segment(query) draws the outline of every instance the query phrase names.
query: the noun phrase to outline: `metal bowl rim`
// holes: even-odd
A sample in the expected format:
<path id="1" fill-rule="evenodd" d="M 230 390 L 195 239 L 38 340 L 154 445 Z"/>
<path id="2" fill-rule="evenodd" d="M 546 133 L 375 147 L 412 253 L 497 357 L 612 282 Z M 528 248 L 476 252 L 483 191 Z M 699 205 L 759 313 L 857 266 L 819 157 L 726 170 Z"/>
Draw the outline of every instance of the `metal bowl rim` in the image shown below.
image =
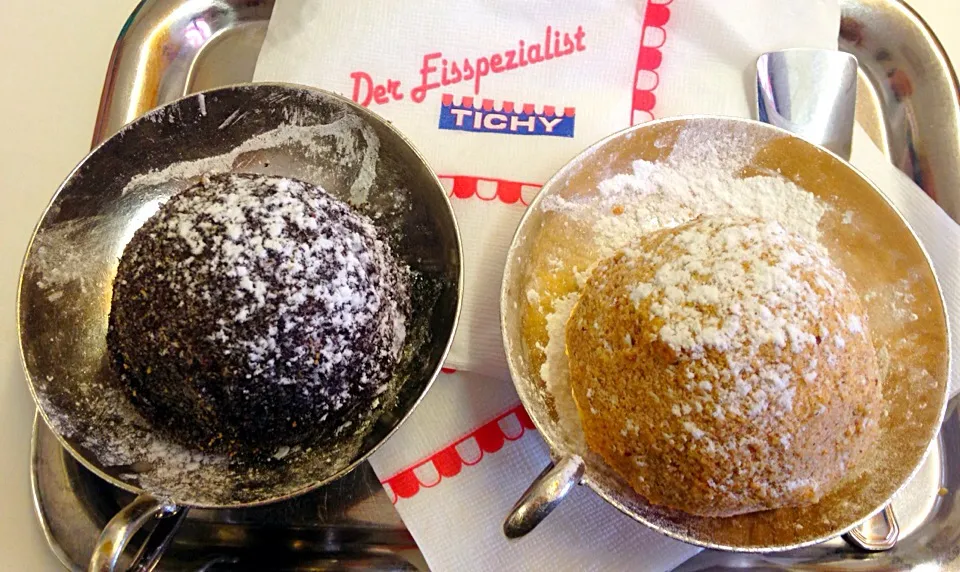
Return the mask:
<path id="1" fill-rule="evenodd" d="M 307 493 L 338 479 L 351 471 L 377 451 L 406 421 L 422 401 L 441 371 L 444 362 L 451 348 L 458 325 L 462 306 L 464 278 L 462 245 L 459 227 L 447 193 L 438 177 L 416 146 L 391 123 L 372 111 L 338 94 L 310 86 L 286 82 L 254 82 L 226 85 L 193 93 L 153 108 L 128 123 L 92 148 L 71 170 L 52 196 L 34 228 L 22 259 L 18 281 L 16 306 L 18 346 L 21 364 L 31 396 L 40 416 L 63 447 L 88 470 L 118 488 L 137 495 L 151 493 L 146 489 L 128 483 L 108 474 L 78 451 L 55 429 L 42 406 L 26 362 L 23 341 L 21 300 L 28 257 L 41 226 L 60 194 L 81 168 L 94 158 L 103 147 L 154 113 L 198 96 L 243 89 L 275 88 L 304 91 L 335 100 L 359 115 L 363 120 L 375 122 L 389 131 L 405 144 L 422 163 L 443 199 L 444 211 L 449 217 L 456 245 L 457 257 L 457 277 L 455 310 L 450 330 L 437 366 L 417 398 L 400 417 L 395 426 L 376 443 L 347 466 L 329 477 L 279 496 L 248 502 L 225 504 L 197 503 L 177 503 L 196 508 L 249 508 L 286 500 Z"/>
<path id="2" fill-rule="evenodd" d="M 700 120 L 720 121 L 751 125 L 785 137 L 799 140 L 819 151 L 825 153 L 852 171 L 872 188 L 892 210 L 918 246 L 934 279 L 947 334 L 947 378 L 942 389 L 941 402 L 933 433 L 924 452 L 908 476 L 884 502 L 879 505 L 867 516 L 826 535 L 798 543 L 770 546 L 736 546 L 714 543 L 664 529 L 626 507 L 614 494 L 602 487 L 591 478 L 589 470 L 585 472 L 581 481 L 607 502 L 629 517 L 654 530 L 674 539 L 705 548 L 718 550 L 756 553 L 763 552 L 779 552 L 797 549 L 824 542 L 848 532 L 878 512 L 912 480 L 930 453 L 944 419 L 949 399 L 949 373 L 952 369 L 954 359 L 951 342 L 953 334 L 949 320 L 941 282 L 927 250 L 901 212 L 877 186 L 856 167 L 830 150 L 801 138 L 787 130 L 751 119 L 731 116 L 704 114 L 689 114 L 661 118 L 622 129 L 595 142 L 579 153 L 551 176 L 525 211 L 518 224 L 508 251 L 506 267 L 502 281 L 500 294 L 501 336 L 505 347 L 513 345 L 503 317 L 514 310 L 508 307 L 508 278 L 512 273 L 516 247 L 528 221 L 544 197 L 550 194 L 553 186 L 571 170 L 579 165 L 582 159 L 613 140 L 626 136 L 643 128 L 667 123 Z M 507 352 L 507 361 L 512 380 L 523 405 L 541 436 L 548 445 L 551 457 L 555 460 L 561 455 L 555 443 L 544 430 L 547 426 L 538 413 L 540 407 L 528 400 L 522 387 L 534 384 L 532 379 L 526 379 L 519 375 L 519 352 Z"/>

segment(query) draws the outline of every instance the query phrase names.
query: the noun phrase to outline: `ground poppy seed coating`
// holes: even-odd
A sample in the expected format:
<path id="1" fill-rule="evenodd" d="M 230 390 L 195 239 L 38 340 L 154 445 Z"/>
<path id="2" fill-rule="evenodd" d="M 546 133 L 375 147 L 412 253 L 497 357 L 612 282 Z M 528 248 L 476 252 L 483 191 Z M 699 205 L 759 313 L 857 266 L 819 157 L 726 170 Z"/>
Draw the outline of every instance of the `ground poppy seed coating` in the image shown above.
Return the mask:
<path id="1" fill-rule="evenodd" d="M 270 450 L 294 445 L 321 446 L 375 418 L 391 388 L 392 374 L 403 346 L 410 307 L 409 269 L 398 261 L 369 220 L 315 186 L 285 178 L 231 174 L 204 178 L 201 183 L 171 198 L 134 235 L 122 255 L 114 285 L 107 342 L 132 401 L 146 417 L 185 444 L 216 451 Z"/>

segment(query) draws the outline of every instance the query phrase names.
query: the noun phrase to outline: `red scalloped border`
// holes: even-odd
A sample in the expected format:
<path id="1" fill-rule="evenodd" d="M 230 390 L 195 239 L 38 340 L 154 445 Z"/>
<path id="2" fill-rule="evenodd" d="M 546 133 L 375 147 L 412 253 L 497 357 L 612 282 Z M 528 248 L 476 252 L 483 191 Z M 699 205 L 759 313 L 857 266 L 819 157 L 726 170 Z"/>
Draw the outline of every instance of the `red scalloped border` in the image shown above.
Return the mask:
<path id="1" fill-rule="evenodd" d="M 449 189 L 448 194 L 449 198 L 468 199 L 475 196 L 484 201 L 498 201 L 505 204 L 520 204 L 527 207 L 540 190 L 541 184 L 477 176 L 442 174 L 437 176 Z M 481 193 L 481 183 L 492 183 L 492 189 L 486 189 Z M 483 185 L 489 188 L 491 185 Z"/>
<path id="2" fill-rule="evenodd" d="M 655 118 L 653 111 L 656 105 L 656 98 L 655 91 L 659 83 L 659 75 L 657 71 L 661 65 L 663 56 L 661 49 L 665 43 L 667 38 L 665 27 L 670 18 L 671 13 L 668 6 L 673 0 L 650 0 L 646 8 L 638 53 L 635 76 L 634 76 L 632 105 L 630 123 L 634 125 L 651 120 Z M 647 77 L 653 77 L 653 85 L 646 85 Z"/>
<path id="3" fill-rule="evenodd" d="M 671 16 L 668 6 L 673 0 L 650 0 L 645 11 L 638 51 L 637 61 L 633 80 L 630 125 L 655 119 L 653 111 L 656 105 L 655 91 L 659 84 L 658 70 L 662 62 L 663 55 L 661 50 L 667 39 L 665 27 Z M 459 199 L 479 198 L 484 201 L 496 201 L 506 204 L 519 204 L 527 207 L 540 189 L 541 184 L 477 176 L 448 174 L 438 176 L 449 188 L 448 197 Z M 494 183 L 493 194 L 479 192 L 481 182 L 490 182 Z M 490 111 L 495 105 L 495 101 L 483 98 L 479 106 Z M 474 98 L 466 96 L 461 98 L 461 106 L 474 107 Z M 443 105 L 452 105 L 455 97 L 451 94 L 443 94 Z M 500 109 L 511 111 L 516 108 L 514 102 L 504 101 Z M 526 114 L 535 111 L 534 104 L 523 104 L 522 108 Z M 557 114 L 558 109 L 553 106 L 543 106 L 544 113 Z M 641 85 L 641 80 L 651 75 L 654 79 L 652 85 Z M 563 114 L 570 115 L 575 114 L 575 108 L 564 108 Z"/>
<path id="4" fill-rule="evenodd" d="M 485 98 L 478 100 L 471 96 L 461 96 L 459 105 L 455 103 L 455 95 L 446 92 L 442 96 L 442 106 L 453 106 L 488 111 L 500 111 L 506 113 L 536 114 L 550 116 L 564 116 L 571 117 L 575 116 L 575 107 L 563 107 L 561 113 L 555 105 L 542 105 L 538 114 L 536 104 L 528 103 L 522 103 L 518 106 L 514 101 L 503 100 L 497 107 L 497 103 L 494 99 Z"/>
<path id="5" fill-rule="evenodd" d="M 506 441 L 517 441 L 529 430 L 535 430 L 533 423 L 521 404 L 517 403 L 504 412 L 500 414 L 423 459 L 381 481 L 392 503 L 396 504 L 399 498 L 411 498 L 424 488 L 433 488 L 445 478 L 450 478 L 459 474 L 464 466 L 471 466 L 480 462 L 486 454 L 498 452 Z M 475 440 L 477 457 L 468 459 L 464 458 L 458 447 L 471 440 Z M 433 469 L 427 469 L 431 474 L 435 472 L 435 479 L 425 482 L 417 474 L 417 470 L 432 463 Z M 500 422 L 507 420 L 514 415 L 517 422 L 512 426 L 517 432 L 509 434 Z"/>

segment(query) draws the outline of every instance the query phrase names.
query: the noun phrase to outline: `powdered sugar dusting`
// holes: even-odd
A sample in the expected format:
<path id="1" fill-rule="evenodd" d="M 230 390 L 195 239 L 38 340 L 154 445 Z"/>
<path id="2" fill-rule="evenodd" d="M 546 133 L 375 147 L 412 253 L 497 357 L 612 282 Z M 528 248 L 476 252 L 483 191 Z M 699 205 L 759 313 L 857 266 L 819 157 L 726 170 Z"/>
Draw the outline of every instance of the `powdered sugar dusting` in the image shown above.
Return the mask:
<path id="1" fill-rule="evenodd" d="M 712 217 L 695 220 L 664 241 L 657 252 L 626 251 L 626 264 L 633 260 L 658 269 L 650 282 L 637 283 L 633 291 L 643 290 L 643 296 L 630 295 L 636 307 L 647 300 L 650 315 L 663 320 L 657 338 L 677 354 L 700 361 L 710 349 L 726 354 L 725 369 L 709 365 L 698 377 L 723 381 L 720 385 L 704 381 L 699 384 L 716 418 L 744 412 L 752 419 L 761 421 L 771 408 L 781 414 L 791 411 L 796 388 L 802 379 L 816 380 L 819 363 L 814 359 L 796 376 L 789 364 L 755 359 L 765 346 L 772 346 L 775 352 L 802 354 L 810 352 L 819 344 L 818 338 L 834 340 L 823 348 L 829 359 L 845 347 L 847 328 L 863 333 L 859 318 L 835 316 L 836 321 L 845 325 L 844 331 L 832 332 L 824 330 L 822 309 L 835 306 L 836 285 L 846 282 L 842 272 L 831 264 L 825 251 L 811 243 L 802 243 L 775 222 L 735 217 Z M 731 379 L 737 379 L 734 392 L 725 389 Z M 684 403 L 680 407 L 689 413 L 691 405 Z"/>
<path id="2" fill-rule="evenodd" d="M 862 466 L 869 476 L 852 484 L 848 479 L 833 493 L 827 493 L 828 480 L 795 478 L 787 488 L 795 489 L 791 496 L 829 496 L 806 512 L 802 526 L 804 541 L 832 534 L 882 501 L 908 476 L 918 447 L 927 443 L 936 418 L 933 393 L 945 386 L 945 369 L 924 378 L 919 369 L 945 368 L 949 360 L 943 349 L 942 314 L 934 281 L 921 253 L 914 252 L 914 242 L 897 218 L 865 184 L 832 175 L 845 170 L 839 163 L 823 169 L 816 153 L 788 137 L 776 136 L 776 140 L 749 144 L 745 161 L 740 162 L 735 154 L 725 153 L 731 175 L 780 177 L 775 167 L 781 161 L 788 176 L 827 208 L 818 225 L 822 237 L 817 238 L 862 295 L 862 311 L 848 307 L 832 318 L 830 328 L 848 340 L 858 338 L 856 320 L 873 334 L 883 386 L 880 448 L 887 452 L 875 459 L 904 459 L 894 466 L 865 458 Z M 546 360 L 567 359 L 562 350 L 545 355 L 550 336 L 546 321 L 561 299 L 583 287 L 572 278 L 589 276 L 592 262 L 601 257 L 597 251 L 617 252 L 617 244 L 602 244 L 597 227 L 639 205 L 609 201 L 599 207 L 598 185 L 619 175 L 633 178 L 632 151 L 646 158 L 660 162 L 661 169 L 669 165 L 661 151 L 672 148 L 677 134 L 684 130 L 713 130 L 717 148 L 727 145 L 726 131 L 738 129 L 737 122 L 685 120 L 652 126 L 635 131 L 634 144 L 617 137 L 564 169 L 545 190 L 514 244 L 519 255 L 508 267 L 508 285 L 525 285 L 524 296 L 507 298 L 520 304 L 516 318 L 526 346 L 511 347 L 522 354 L 520 365 L 531 364 L 538 372 Z M 591 481 L 665 529 L 715 540 L 716 528 L 649 509 L 642 503 L 634 503 L 621 475 L 634 474 L 628 462 L 639 467 L 646 461 L 639 454 L 625 460 L 617 472 L 594 451 L 586 449 L 577 416 L 565 415 L 556 404 L 570 391 L 563 383 L 538 383 L 535 373 L 525 389 L 534 409 L 545 408 L 549 418 L 543 427 L 546 438 L 561 451 L 583 455 L 593 473 Z M 703 457 L 728 442 L 720 439 L 711 447 L 681 425 L 686 420 L 712 437 L 714 421 L 703 418 L 686 392 L 699 392 L 702 380 L 693 378 L 694 389 L 679 383 L 666 406 L 670 436 Z M 793 538 L 794 520 L 780 528 L 780 512 L 767 511 L 745 516 L 743 531 L 761 531 L 762 538 Z M 830 425 L 834 407 L 815 403 L 808 409 L 807 395 L 799 390 L 789 401 L 796 415 L 813 415 L 814 422 Z M 578 385 L 577 399 L 584 417 L 603 415 L 604 396 L 598 389 Z M 629 453 L 630 437 L 620 439 L 627 420 L 643 423 L 649 412 L 633 414 L 627 409 L 603 433 Z M 650 208 L 637 220 L 655 230 L 667 226 L 649 218 L 682 219 L 647 196 L 636 198 Z M 804 440 L 779 431 L 766 434 L 787 451 L 784 459 L 803 457 Z M 650 351 L 635 331 L 631 334 L 634 350 L 621 349 L 628 343 L 621 328 L 605 337 L 615 351 Z M 631 293 L 649 296 L 628 281 L 617 302 L 632 311 Z M 804 379 L 800 386 L 834 383 L 828 358 L 819 361 L 829 367 L 816 379 Z M 830 391 L 830 395 L 860 394 L 862 384 L 857 379 L 850 391 Z M 547 208 L 558 194 L 570 208 Z M 825 340 L 821 352 L 836 347 L 833 336 Z M 746 536 L 727 530 L 728 537 L 738 542 Z M 658 408 L 665 406 L 660 402 L 650 395 L 648 406 Z M 660 136 L 664 144 L 651 146 L 650 135 Z M 789 220 L 778 219 L 787 231 L 795 231 Z M 679 202 L 696 216 L 701 208 Z M 596 346 L 598 364 L 604 361 L 603 348 Z M 683 402 L 694 406 L 691 415 L 684 414 Z M 521 370 L 523 378 L 534 373 Z M 677 404 L 673 417 L 669 406 Z M 761 163 L 775 168 L 756 168 Z M 699 166 L 693 161 L 688 172 Z M 798 379 L 803 367 L 793 373 Z"/>
<path id="3" fill-rule="evenodd" d="M 405 335 L 404 317 L 392 300 L 384 300 L 366 284 L 370 263 L 387 266 L 388 261 L 374 260 L 375 254 L 368 249 L 368 237 L 376 234 L 368 221 L 360 232 L 341 226 L 333 236 L 318 235 L 315 241 L 307 242 L 297 239 L 306 232 L 316 233 L 319 226 L 317 213 L 330 211 L 330 200 L 324 196 L 311 195 L 301 182 L 282 179 L 230 177 L 231 192 L 192 195 L 192 204 L 183 204 L 173 216 L 163 220 L 153 231 L 182 240 L 195 257 L 187 258 L 178 275 L 165 275 L 162 279 L 178 282 L 187 297 L 210 297 L 212 283 L 199 278 L 209 272 L 220 273 L 234 281 L 233 299 L 240 302 L 232 315 L 221 318 L 212 340 L 222 343 L 235 342 L 232 324 L 242 324 L 251 319 L 267 305 L 268 297 L 278 305 L 277 315 L 284 323 L 270 329 L 272 335 L 239 341 L 251 363 L 261 364 L 252 374 L 259 375 L 264 368 L 272 368 L 279 355 L 276 339 L 294 328 L 318 327 L 322 324 L 307 324 L 298 311 L 310 299 L 328 310 L 322 317 L 325 326 L 333 325 L 340 331 L 359 331 L 379 315 L 381 303 L 394 304 L 388 318 L 380 326 L 383 338 L 393 340 L 388 346 L 398 354 Z M 321 356 L 325 376 L 330 374 L 351 351 L 343 335 L 322 336 L 322 345 L 315 349 Z M 278 288 L 259 270 L 267 257 L 281 257 L 284 261 L 278 271 L 294 281 L 282 290 L 286 297 L 278 299 Z M 224 227 L 224 237 L 211 243 L 203 229 L 212 225 Z M 268 184 L 280 191 L 264 196 L 257 189 Z M 337 266 L 337 274 L 327 281 L 326 273 L 331 266 Z M 210 258 L 201 256 L 208 247 L 218 251 Z M 215 269 L 196 272 L 201 265 L 212 265 Z M 298 357 L 303 357 L 309 348 L 300 347 Z"/>
<path id="4" fill-rule="evenodd" d="M 738 178 L 730 166 L 719 161 L 679 165 L 670 162 L 659 163 L 637 160 L 632 164 L 632 173 L 616 175 L 601 182 L 596 193 L 588 198 L 568 199 L 555 195 L 544 200 L 543 208 L 561 212 L 576 219 L 593 221 L 601 257 L 607 257 L 638 236 L 658 229 L 676 226 L 701 215 L 737 215 L 762 218 L 777 221 L 787 229 L 815 242 L 819 237 L 818 225 L 828 207 L 813 195 L 783 177 L 770 175 Z"/>
<path id="5" fill-rule="evenodd" d="M 315 232 L 329 197 L 305 188 L 303 183 L 278 178 L 230 175 L 231 186 L 218 192 L 187 191 L 172 199 L 188 205 L 165 218 L 152 218 L 143 228 L 183 246 L 182 264 L 154 277 L 189 298 L 214 300 L 231 308 L 196 326 L 229 337 L 232 344 L 224 352 L 263 372 L 255 382 L 284 384 L 293 380 L 266 373 L 278 354 L 285 324 L 293 323 L 302 331 L 310 327 L 300 310 L 300 305 L 321 303 L 333 318 L 321 325 L 326 333 L 319 348 L 330 361 L 350 359 L 347 340 L 341 336 L 349 324 L 370 323 L 374 332 L 388 341 L 384 350 L 395 363 L 408 332 L 404 319 L 389 300 L 369 295 L 355 280 L 368 273 L 369 255 L 359 248 L 357 232 L 374 234 L 367 221 L 362 228 L 345 227 L 344 212 L 332 213 L 342 228 L 303 247 L 295 237 Z M 156 429 L 131 402 L 124 384 L 113 376 L 87 371 L 69 371 L 37 381 L 37 394 L 48 423 L 81 450 L 89 450 L 100 465 L 122 472 L 126 481 L 160 494 L 168 494 L 183 502 L 230 503 L 261 499 L 262 491 L 237 486 L 256 481 L 273 490 L 286 491 L 292 485 L 314 481 L 341 470 L 360 450 L 368 423 L 394 398 L 384 374 L 367 368 L 366 386 L 374 406 L 331 427 L 340 437 L 319 455 L 305 443 L 279 446 L 269 452 L 274 462 L 238 466 L 238 458 L 183 446 Z M 66 255 L 83 240 L 79 253 L 89 251 L 86 242 L 99 240 L 100 233 L 117 233 L 98 217 L 61 223 L 36 236 L 35 282 L 57 300 L 65 288 L 84 287 L 85 257 Z M 259 329 L 249 327 L 264 304 L 279 304 L 277 327 L 265 335 L 247 336 Z M 349 397 L 348 388 L 327 386 L 303 389 L 327 393 L 331 411 Z M 339 273 L 328 281 L 317 275 L 330 255 L 338 259 Z M 277 289 L 264 286 L 268 279 L 287 283 L 291 294 L 276 300 Z M 221 298 L 214 284 L 235 283 L 229 295 Z M 155 266 L 158 257 L 146 257 L 140 267 Z M 380 316 L 371 322 L 372 307 L 380 305 Z M 101 360 L 96 367 L 110 368 L 109 360 Z M 211 264 L 220 276 L 210 280 Z M 264 264 L 262 255 L 280 264 Z M 266 268 L 276 268 L 269 277 L 262 274 Z M 105 332 L 97 328 L 93 334 L 101 338 Z M 278 192 L 264 192 L 272 184 Z M 222 227 L 222 232 L 208 232 L 214 227 Z"/>
<path id="6" fill-rule="evenodd" d="M 91 280 L 88 269 L 89 263 L 83 255 L 83 250 L 75 247 L 79 241 L 94 243 L 100 240 L 102 234 L 109 232 L 104 226 L 104 221 L 97 216 L 86 219 L 65 221 L 35 236 L 34 253 L 34 270 L 37 274 L 36 286 L 47 291 L 50 301 L 55 301 L 63 295 L 63 289 L 74 282 L 81 291 L 86 291 L 87 282 Z"/>
<path id="7" fill-rule="evenodd" d="M 630 173 L 613 174 L 599 183 L 595 192 L 570 198 L 553 195 L 543 199 L 542 208 L 582 222 L 592 230 L 597 261 L 609 257 L 642 235 L 688 222 L 699 216 L 738 216 L 759 218 L 779 223 L 783 230 L 795 233 L 813 242 L 819 239 L 819 223 L 829 207 L 812 194 L 774 172 L 744 178 L 737 175 L 749 162 L 749 155 L 738 157 L 719 145 L 745 150 L 751 146 L 737 140 L 737 132 L 720 139 L 694 130 L 684 130 L 668 158 L 662 162 L 634 161 Z M 559 409 L 574 407 L 570 394 L 564 327 L 579 293 L 574 292 L 555 302 L 547 314 L 548 334 L 545 361 L 540 373 L 558 408 L 558 416 L 571 439 L 583 436 L 576 415 L 563 414 Z M 732 289 L 736 270 L 728 260 L 728 268 L 722 273 L 723 283 L 702 286 L 691 292 L 682 292 L 677 288 L 693 269 L 666 263 L 654 283 L 635 285 L 630 298 L 636 304 L 657 289 L 707 302 L 722 299 L 721 286 Z M 676 348 L 730 345 L 734 324 L 720 325 L 694 333 L 693 315 L 686 320 L 668 324 L 662 334 Z M 788 324 L 771 316 L 760 316 L 757 324 L 766 326 L 757 335 L 799 349 L 811 341 Z M 785 269 L 764 265 L 754 267 L 755 277 L 768 287 L 767 295 L 781 296 L 773 282 L 788 273 Z M 593 267 L 577 269 L 578 286 L 582 287 Z M 675 308 L 661 307 L 657 310 L 672 320 Z M 527 298 L 548 298 L 534 290 Z M 791 399 L 784 397 L 780 404 L 788 405 Z M 758 317 L 760 308 L 752 308 Z"/>
<path id="8" fill-rule="evenodd" d="M 650 258 L 644 253 L 632 253 L 659 267 L 651 283 L 640 283 L 634 288 L 649 294 L 638 298 L 637 302 L 650 296 L 658 301 L 651 304 L 651 313 L 663 319 L 665 324 L 660 331 L 660 339 L 676 350 L 688 353 L 695 359 L 699 358 L 707 347 L 726 352 L 748 342 L 756 350 L 759 345 L 772 343 L 779 348 L 789 347 L 795 354 L 816 343 L 815 336 L 801 330 L 800 317 L 819 314 L 820 296 L 802 277 L 802 270 L 817 265 L 833 270 L 822 251 L 795 247 L 789 235 L 778 223 L 753 220 L 737 224 L 734 218 L 714 217 L 681 232 L 671 242 L 682 254 L 674 259 Z M 705 308 L 725 308 L 709 315 Z M 723 320 L 717 314 L 735 316 L 734 320 Z M 833 288 L 825 280 L 822 285 L 829 292 Z"/>
<path id="9" fill-rule="evenodd" d="M 73 398 L 84 401 L 83 409 L 92 413 L 88 419 L 80 420 L 61 413 L 63 408 L 50 403 L 46 393 L 38 394 L 46 420 L 54 430 L 77 446 L 93 452 L 98 462 L 104 466 L 130 469 L 119 474 L 127 483 L 134 484 L 157 495 L 168 495 L 180 502 L 202 504 L 223 504 L 259 500 L 257 491 L 238 487 L 237 468 L 228 456 L 187 448 L 166 438 L 155 430 L 132 405 L 119 387 L 101 383 L 81 383 Z M 350 439 L 324 450 L 328 455 L 311 455 L 312 450 L 297 446 L 278 450 L 274 456 L 277 466 L 282 459 L 288 480 L 304 482 L 337 472 L 347 465 L 361 447 L 361 439 Z M 245 479 L 270 483 L 276 479 L 276 467 L 251 465 L 242 470 Z"/>
<path id="10" fill-rule="evenodd" d="M 399 266 L 369 219 L 354 212 L 319 189 L 299 181 L 273 177 L 233 174 L 202 178 L 201 184 L 172 197 L 136 234 L 126 248 L 115 281 L 107 344 L 122 366 L 119 374 L 132 387 L 132 398 L 156 424 L 182 432 L 199 447 L 226 446 L 235 439 L 251 447 L 292 445 L 318 434 L 328 438 L 353 426 L 362 433 L 381 412 L 370 404 L 387 389 L 406 337 L 406 315 L 409 309 L 409 271 Z M 179 387 L 184 376 L 205 395 L 201 400 L 170 396 L 170 389 Z M 259 411 L 259 416 L 224 424 L 214 412 L 223 410 L 237 416 L 237 411 Z M 214 388 L 229 395 L 220 399 Z"/>
<path id="11" fill-rule="evenodd" d="M 570 391 L 569 378 L 569 369 L 565 344 L 565 333 L 567 321 L 576 303 L 578 297 L 578 293 L 571 293 L 554 301 L 553 310 L 547 317 L 548 342 L 545 351 L 547 357 L 540 370 L 540 375 L 546 384 L 547 390 L 554 398 L 555 407 L 561 420 L 568 419 L 577 419 L 577 408 Z"/>

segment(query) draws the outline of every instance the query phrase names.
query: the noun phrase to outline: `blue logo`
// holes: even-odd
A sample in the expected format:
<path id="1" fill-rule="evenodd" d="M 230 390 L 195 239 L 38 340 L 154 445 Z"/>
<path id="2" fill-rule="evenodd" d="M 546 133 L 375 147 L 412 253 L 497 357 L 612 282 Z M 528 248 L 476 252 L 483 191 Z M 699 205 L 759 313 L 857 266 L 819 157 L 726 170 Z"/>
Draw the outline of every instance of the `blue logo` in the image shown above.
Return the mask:
<path id="1" fill-rule="evenodd" d="M 537 113 L 534 104 L 524 104 L 519 111 L 515 110 L 513 102 L 504 101 L 499 110 L 495 109 L 493 100 L 484 99 L 479 107 L 474 107 L 472 97 L 463 97 L 460 105 L 455 105 L 453 94 L 443 94 L 439 123 L 439 129 L 475 132 L 485 132 L 518 135 L 532 135 L 566 137 L 574 137 L 575 111 L 574 107 L 567 107 L 559 114 L 554 106 L 544 106 L 541 113 Z"/>

